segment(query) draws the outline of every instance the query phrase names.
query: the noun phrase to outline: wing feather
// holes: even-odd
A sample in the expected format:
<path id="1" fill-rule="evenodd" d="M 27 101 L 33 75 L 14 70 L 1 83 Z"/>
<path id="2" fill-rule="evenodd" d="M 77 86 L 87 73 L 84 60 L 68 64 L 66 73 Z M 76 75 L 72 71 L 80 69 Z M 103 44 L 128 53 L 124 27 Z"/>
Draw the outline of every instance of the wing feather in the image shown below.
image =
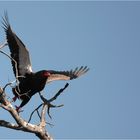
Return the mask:
<path id="1" fill-rule="evenodd" d="M 67 71 L 57 71 L 51 70 L 47 71 L 51 74 L 48 78 L 47 81 L 47 83 L 50 82 L 57 80 L 70 80 L 75 79 L 86 73 L 89 69 L 87 66 L 83 67 L 82 65 L 78 70 L 78 67 L 73 70 Z"/>
<path id="2" fill-rule="evenodd" d="M 3 18 L 3 22 L 2 22 L 4 30 L 5 30 L 7 40 L 8 44 L 11 54 L 10 54 L 12 58 L 16 61 L 17 65 L 17 69 L 14 61 L 11 61 L 12 63 L 14 73 L 16 77 L 20 76 L 24 76 L 27 73 L 31 73 L 32 71 L 31 63 L 28 50 L 26 48 L 22 41 L 19 39 L 17 35 L 13 32 L 9 23 L 8 16 L 6 12 L 5 15 Z"/>

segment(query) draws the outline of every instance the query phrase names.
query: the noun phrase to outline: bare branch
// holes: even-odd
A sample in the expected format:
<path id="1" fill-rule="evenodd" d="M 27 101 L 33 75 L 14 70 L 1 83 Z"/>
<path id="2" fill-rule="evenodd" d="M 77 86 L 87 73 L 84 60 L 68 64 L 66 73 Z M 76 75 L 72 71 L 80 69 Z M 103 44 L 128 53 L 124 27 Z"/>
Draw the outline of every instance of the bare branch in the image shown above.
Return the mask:
<path id="1" fill-rule="evenodd" d="M 7 42 L 7 40 L 5 40 L 4 43 L 3 42 L 0 46 L 0 50 L 1 49 L 8 45 Z"/>
<path id="2" fill-rule="evenodd" d="M 5 101 L 5 97 L 6 97 L 5 93 L 4 93 L 2 88 L 0 86 L 0 103 L 2 103 L 1 108 L 2 107 L 4 107 L 2 105 L 7 105 L 7 103 Z"/>
<path id="3" fill-rule="evenodd" d="M 41 95 L 41 93 L 39 93 L 40 97 L 44 103 L 45 104 L 49 107 L 47 109 L 48 116 L 52 119 L 51 115 L 50 114 L 50 108 L 55 108 L 64 106 L 62 105 L 64 104 L 60 105 L 54 105 L 50 103 L 55 100 L 56 100 L 59 95 L 67 88 L 69 84 L 67 82 L 65 86 L 65 87 L 60 89 L 52 98 L 48 100 Z"/>
<path id="4" fill-rule="evenodd" d="M 12 60 L 15 64 L 16 75 L 16 79 L 15 82 L 18 83 L 19 83 L 19 82 L 18 78 L 22 77 L 26 77 L 21 75 L 19 77 L 18 72 L 18 65 L 16 61 L 16 60 L 13 59 L 10 55 L 5 52 L 1 50 L 0 49 L 0 53 L 4 54 L 6 56 L 10 59 L 11 59 L 11 62 Z M 15 88 L 15 91 L 19 97 L 19 99 L 21 95 L 19 94 L 20 90 L 18 85 L 18 92 Z M 9 82 L 11 83 L 6 84 L 4 88 L 4 91 L 7 86 L 12 84 L 14 82 Z M 29 97 L 30 98 L 28 95 L 29 90 L 27 93 L 22 94 L 22 96 L 25 95 Z"/>
<path id="5" fill-rule="evenodd" d="M 4 88 L 0 88 L 0 107 L 1 107 L 10 113 L 11 115 L 14 119 L 16 123 L 7 122 L 6 120 L 0 120 L 0 126 L 12 129 L 26 132 L 33 133 L 38 137 L 41 139 L 51 140 L 52 138 L 48 133 L 46 130 L 46 124 L 50 124 L 46 122 L 46 111 L 51 119 L 51 117 L 49 112 L 50 110 L 50 108 L 57 107 L 61 107 L 62 105 L 57 106 L 50 103 L 55 100 L 56 100 L 59 95 L 68 87 L 68 83 L 66 84 L 64 88 L 60 89 L 52 98 L 48 100 L 46 99 L 40 94 L 41 100 L 42 98 L 43 103 L 38 106 L 31 114 L 28 122 L 23 119 L 16 110 L 8 99 L 6 99 L 6 95 L 5 90 L 6 87 L 12 83 L 9 83 L 5 85 Z M 40 119 L 40 121 L 39 125 L 37 125 L 29 123 L 31 121 L 32 115 L 33 115 L 36 110 Z M 39 114 L 39 108 L 42 107 L 41 114 Z"/>
<path id="6" fill-rule="evenodd" d="M 65 87 L 60 89 L 60 90 L 55 94 L 56 95 L 47 101 L 51 102 L 57 99 L 57 98 L 69 85 L 70 84 L 66 83 Z"/>
<path id="7" fill-rule="evenodd" d="M 32 117 L 36 110 L 37 112 L 39 109 L 43 104 L 44 103 L 40 104 L 35 110 L 34 109 L 30 116 L 29 121 L 28 119 L 28 123 L 31 121 Z M 40 118 L 41 119 L 40 115 L 38 115 Z"/>
<path id="8" fill-rule="evenodd" d="M 4 52 L 5 51 L 0 50 L 0 53 L 4 54 L 6 56 L 10 59 L 11 59 L 11 62 L 12 60 L 15 64 L 16 74 L 16 81 L 19 82 L 18 79 L 19 77 L 23 77 L 21 76 L 19 76 L 18 73 L 18 68 L 16 60 L 14 60 L 11 56 Z"/>
<path id="9" fill-rule="evenodd" d="M 29 118 L 28 123 L 30 122 L 34 113 L 37 112 L 38 115 L 41 121 L 41 116 L 42 118 L 44 114 L 42 113 L 42 114 L 40 117 L 39 111 L 38 111 L 43 104 L 47 105 L 47 110 L 48 116 L 52 119 L 51 115 L 50 114 L 50 108 L 62 107 L 64 105 L 54 105 L 50 103 L 55 100 L 56 100 L 59 95 L 67 88 L 69 84 L 67 82 L 65 86 L 65 87 L 59 90 L 54 96 L 53 98 L 52 96 L 52 98 L 48 100 L 41 95 L 41 93 L 39 93 L 40 97 L 44 103 L 40 104 L 38 107 L 33 110 Z M 43 108 L 42 111 L 43 112 Z M 46 107 L 45 108 L 46 110 Z"/>
<path id="10" fill-rule="evenodd" d="M 22 128 L 20 127 L 19 126 L 19 125 L 5 121 L 6 120 L 0 120 L 0 126 L 12 129 L 16 130 L 20 130 Z"/>
<path id="11" fill-rule="evenodd" d="M 10 86 L 17 81 L 14 80 L 13 82 L 10 82 L 5 85 L 3 89 L 4 93 L 5 91 L 5 89 L 9 86 Z"/>
<path id="12" fill-rule="evenodd" d="M 46 112 L 48 107 L 47 104 L 43 104 L 42 110 L 41 113 L 41 118 L 39 126 L 40 124 L 40 126 L 45 128 L 46 124 L 46 116 L 45 118 Z"/>
<path id="13" fill-rule="evenodd" d="M 14 119 L 15 120 L 17 124 L 15 124 L 8 122 L 4 120 L 0 120 L 0 126 L 9 128 L 22 131 L 33 133 L 41 139 L 51 140 L 52 139 L 51 137 L 45 129 L 46 128 L 42 125 L 35 125 L 27 122 L 20 117 L 18 113 L 12 105 L 6 98 L 5 95 L 6 95 L 3 90 L 4 89 L 0 88 L 0 99 L 1 107 L 8 111 Z"/>

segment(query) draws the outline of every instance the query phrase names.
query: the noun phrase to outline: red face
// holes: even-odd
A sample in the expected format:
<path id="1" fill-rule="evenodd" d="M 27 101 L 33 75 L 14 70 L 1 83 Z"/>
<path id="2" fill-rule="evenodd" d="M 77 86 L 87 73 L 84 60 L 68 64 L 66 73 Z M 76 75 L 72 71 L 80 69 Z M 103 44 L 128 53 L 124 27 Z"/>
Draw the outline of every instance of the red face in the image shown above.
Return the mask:
<path id="1" fill-rule="evenodd" d="M 43 76 L 45 77 L 49 77 L 51 74 L 49 72 L 45 71 L 44 73 L 43 71 Z"/>

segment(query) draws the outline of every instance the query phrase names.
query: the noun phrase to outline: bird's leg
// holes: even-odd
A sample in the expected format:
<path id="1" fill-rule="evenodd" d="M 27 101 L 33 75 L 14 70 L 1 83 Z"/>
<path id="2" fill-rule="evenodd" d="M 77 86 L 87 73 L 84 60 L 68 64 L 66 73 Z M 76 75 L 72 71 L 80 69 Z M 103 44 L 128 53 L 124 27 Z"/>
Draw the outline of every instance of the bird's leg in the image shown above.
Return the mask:
<path id="1" fill-rule="evenodd" d="M 14 102 L 18 99 L 17 98 L 15 95 L 12 99 L 12 102 Z"/>
<path id="2" fill-rule="evenodd" d="M 20 106 L 16 106 L 15 104 L 16 111 L 19 113 L 24 111 L 23 110 L 22 111 Z"/>
<path id="3" fill-rule="evenodd" d="M 29 102 L 30 98 L 29 96 L 24 95 L 23 97 L 21 96 L 22 101 L 20 105 L 21 106 L 15 106 L 16 110 L 18 113 L 22 112 L 24 111 L 20 109 Z"/>

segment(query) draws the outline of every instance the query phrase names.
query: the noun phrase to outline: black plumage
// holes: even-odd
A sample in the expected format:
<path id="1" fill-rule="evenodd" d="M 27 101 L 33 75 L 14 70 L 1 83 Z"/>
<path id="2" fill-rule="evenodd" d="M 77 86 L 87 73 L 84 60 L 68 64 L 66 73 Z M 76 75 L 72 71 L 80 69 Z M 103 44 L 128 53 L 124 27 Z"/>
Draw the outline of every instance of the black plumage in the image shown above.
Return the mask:
<path id="1" fill-rule="evenodd" d="M 3 27 L 5 31 L 7 40 L 11 55 L 12 59 L 11 60 L 15 77 L 19 80 L 19 84 L 11 90 L 14 92 L 12 93 L 16 96 L 12 99 L 15 101 L 18 98 L 22 100 L 22 101 L 19 107 L 17 107 L 17 111 L 26 104 L 28 103 L 28 102 L 34 94 L 43 90 L 47 82 L 48 83 L 57 80 L 71 80 L 76 78 L 86 73 L 89 69 L 86 65 L 85 67 L 81 66 L 79 69 L 78 67 L 74 70 L 66 71 L 62 71 L 46 70 L 42 70 L 37 72 L 33 72 L 32 69 L 31 63 L 28 50 L 27 49 L 23 43 L 13 31 L 9 23 L 8 17 L 6 13 L 5 16 L 3 18 Z"/>

